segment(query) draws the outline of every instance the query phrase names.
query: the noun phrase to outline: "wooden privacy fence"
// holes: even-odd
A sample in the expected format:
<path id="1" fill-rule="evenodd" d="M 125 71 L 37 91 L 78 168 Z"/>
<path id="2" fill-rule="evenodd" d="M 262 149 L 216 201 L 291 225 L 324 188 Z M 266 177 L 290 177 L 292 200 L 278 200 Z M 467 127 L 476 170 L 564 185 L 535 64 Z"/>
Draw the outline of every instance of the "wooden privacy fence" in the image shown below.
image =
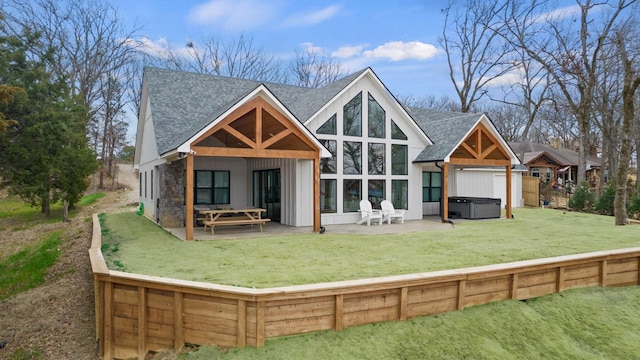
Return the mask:
<path id="1" fill-rule="evenodd" d="M 539 207 L 540 205 L 540 179 L 536 177 L 522 176 L 522 193 L 524 200 L 524 206 Z"/>
<path id="2" fill-rule="evenodd" d="M 595 286 L 625 286 L 638 285 L 640 277 L 640 247 L 461 269 L 329 283 L 264 289 L 252 289 L 140 275 L 108 270 L 100 250 L 101 234 L 98 218 L 94 216 L 94 238 L 89 251 L 94 275 L 96 318 L 96 335 L 99 340 L 99 353 L 102 359 L 144 358 L 148 352 L 182 348 L 185 344 L 214 345 L 227 347 L 262 346 L 268 338 L 327 330 L 339 331 L 348 327 L 386 321 L 405 320 L 420 316 L 444 313 L 494 301 L 509 299 L 528 299 L 572 288 Z"/>

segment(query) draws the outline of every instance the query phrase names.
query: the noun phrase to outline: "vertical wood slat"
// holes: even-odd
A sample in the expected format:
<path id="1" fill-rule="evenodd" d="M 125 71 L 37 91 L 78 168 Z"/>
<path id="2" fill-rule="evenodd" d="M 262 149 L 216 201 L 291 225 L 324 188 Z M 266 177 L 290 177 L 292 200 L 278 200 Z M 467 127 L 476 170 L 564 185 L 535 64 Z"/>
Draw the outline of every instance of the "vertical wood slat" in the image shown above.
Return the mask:
<path id="1" fill-rule="evenodd" d="M 264 346 L 265 340 L 265 333 L 266 329 L 265 324 L 266 305 L 264 301 L 257 301 L 256 320 L 256 347 L 260 347 Z"/>
<path id="2" fill-rule="evenodd" d="M 408 295 L 408 287 L 402 287 L 400 292 L 399 307 L 400 305 L 399 312 L 399 320 L 406 320 L 407 318 Z"/>
<path id="3" fill-rule="evenodd" d="M 343 329 L 344 307 L 344 295 L 340 294 L 338 294 L 335 298 L 335 330 L 338 331 L 342 331 Z"/>
<path id="4" fill-rule="evenodd" d="M 113 359 L 113 326 L 112 328 L 113 320 L 113 306 L 112 308 L 113 300 L 113 282 L 105 282 L 104 288 L 105 296 L 105 301 L 103 309 L 104 327 L 104 334 L 103 348 L 102 352 L 105 359 Z"/>
<path id="5" fill-rule="evenodd" d="M 247 330 L 246 326 L 247 322 L 247 308 L 246 301 L 242 300 L 238 300 L 237 309 L 238 314 L 237 325 L 237 346 L 241 348 L 246 347 Z"/>
<path id="6" fill-rule="evenodd" d="M 464 304 L 466 288 L 466 280 L 460 280 L 458 284 L 457 310 L 461 310 L 464 308 Z"/>
<path id="7" fill-rule="evenodd" d="M 563 266 L 559 266 L 557 270 L 556 290 L 558 293 L 563 291 L 564 289 L 564 281 L 565 269 Z"/>
<path id="8" fill-rule="evenodd" d="M 599 282 L 601 287 L 604 287 L 608 285 L 606 285 L 607 265 L 607 260 L 603 260 L 600 262 L 599 271 Z"/>
<path id="9" fill-rule="evenodd" d="M 139 285 L 138 290 L 138 315 L 137 313 L 138 321 L 138 359 L 144 359 L 147 353 L 146 334 L 146 327 L 147 319 L 146 315 L 147 311 L 146 296 L 146 292 L 147 288 Z"/>
<path id="10" fill-rule="evenodd" d="M 258 149 L 262 149 L 263 135 L 263 113 L 264 109 L 261 103 L 258 103 L 255 110 L 256 114 L 255 129 L 254 128 L 255 136 L 255 140 L 256 148 Z"/>
<path id="11" fill-rule="evenodd" d="M 183 293 L 175 290 L 174 295 L 174 350 L 177 351 L 181 350 L 184 345 L 184 333 L 183 300 Z"/>
<path id="12" fill-rule="evenodd" d="M 517 299 L 518 285 L 518 273 L 513 273 L 515 274 L 512 274 L 510 294 L 510 298 L 513 299 Z"/>
<path id="13" fill-rule="evenodd" d="M 101 341 L 101 328 L 100 324 L 102 324 L 101 312 L 103 305 L 102 303 L 104 299 L 104 293 L 102 289 L 102 283 L 98 279 L 98 275 L 94 273 L 93 277 L 94 289 L 94 307 L 96 331 L 95 335 L 97 340 Z"/>

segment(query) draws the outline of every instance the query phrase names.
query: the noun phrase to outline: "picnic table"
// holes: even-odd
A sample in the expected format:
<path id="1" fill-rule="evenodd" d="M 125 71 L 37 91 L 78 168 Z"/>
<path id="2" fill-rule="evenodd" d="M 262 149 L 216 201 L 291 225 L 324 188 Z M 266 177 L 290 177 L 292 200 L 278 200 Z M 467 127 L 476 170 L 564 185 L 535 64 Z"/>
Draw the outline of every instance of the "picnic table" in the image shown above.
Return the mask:
<path id="1" fill-rule="evenodd" d="M 251 225 L 252 229 L 254 225 L 259 225 L 262 233 L 262 226 L 271 219 L 266 218 L 262 218 L 262 213 L 267 211 L 266 209 L 256 208 L 247 208 L 243 209 L 222 209 L 200 210 L 198 212 L 204 216 L 203 227 L 205 232 L 210 226 L 212 235 L 214 234 L 214 228 L 217 226 L 242 225 Z"/>

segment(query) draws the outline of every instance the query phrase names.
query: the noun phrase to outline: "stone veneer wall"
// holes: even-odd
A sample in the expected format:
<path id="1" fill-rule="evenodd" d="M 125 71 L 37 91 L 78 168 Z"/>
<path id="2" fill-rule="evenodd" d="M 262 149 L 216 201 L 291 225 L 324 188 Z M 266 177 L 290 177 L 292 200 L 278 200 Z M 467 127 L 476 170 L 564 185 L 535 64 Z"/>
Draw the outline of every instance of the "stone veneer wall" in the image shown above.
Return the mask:
<path id="1" fill-rule="evenodd" d="M 165 164 L 159 166 L 159 202 L 157 211 L 159 224 L 164 227 L 170 228 L 185 227 L 184 186 L 184 182 L 185 160 L 179 160 L 171 163 Z"/>

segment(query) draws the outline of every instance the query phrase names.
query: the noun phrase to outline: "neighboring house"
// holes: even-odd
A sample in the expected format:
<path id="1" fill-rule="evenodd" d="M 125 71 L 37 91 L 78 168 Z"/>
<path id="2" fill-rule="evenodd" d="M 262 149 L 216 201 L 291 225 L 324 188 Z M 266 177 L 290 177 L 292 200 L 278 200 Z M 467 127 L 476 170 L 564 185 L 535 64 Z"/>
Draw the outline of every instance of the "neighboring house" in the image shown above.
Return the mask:
<path id="1" fill-rule="evenodd" d="M 193 239 L 194 205 L 266 208 L 269 219 L 291 226 L 311 226 L 317 232 L 322 224 L 341 224 L 357 222 L 360 199 L 369 199 L 377 208 L 382 200 L 390 199 L 396 208 L 407 209 L 405 219 L 420 219 L 425 215 L 442 214 L 443 221 L 448 218 L 447 201 L 439 202 L 451 196 L 501 197 L 509 217 L 513 206 L 521 206 L 520 174 L 511 172 L 520 162 L 485 114 L 463 114 L 402 107 L 370 68 L 365 69 L 318 89 L 166 70 L 147 68 L 144 75 L 134 165 L 140 172 L 140 199 L 146 215 L 166 227 L 186 227 L 186 239 Z"/>
<path id="2" fill-rule="evenodd" d="M 527 176 L 537 177 L 546 182 L 558 183 L 562 185 L 571 184 L 576 184 L 577 178 L 577 172 L 579 161 L 579 152 L 568 149 L 562 148 L 558 145 L 554 146 L 549 144 L 544 144 L 528 142 L 511 142 L 509 146 L 519 155 L 524 149 L 524 155 L 522 162 L 528 169 Z M 601 160 L 598 158 L 587 156 L 586 168 L 587 172 L 587 180 L 594 186 L 601 173 Z"/>

